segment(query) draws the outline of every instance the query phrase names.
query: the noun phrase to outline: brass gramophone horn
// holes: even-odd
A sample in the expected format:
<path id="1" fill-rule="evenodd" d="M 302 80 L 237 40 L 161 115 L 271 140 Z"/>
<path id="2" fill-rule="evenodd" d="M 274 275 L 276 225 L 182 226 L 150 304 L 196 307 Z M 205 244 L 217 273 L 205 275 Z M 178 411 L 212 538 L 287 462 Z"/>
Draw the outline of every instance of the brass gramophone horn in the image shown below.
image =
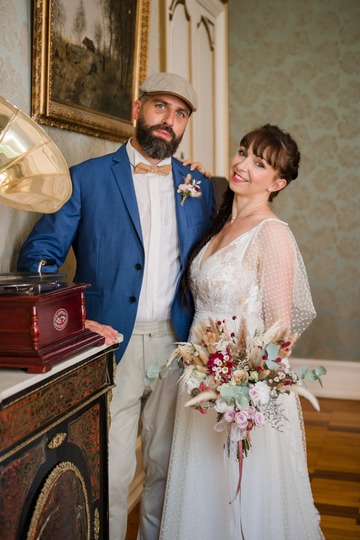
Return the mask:
<path id="1" fill-rule="evenodd" d="M 67 164 L 61 152 L 43 129 L 27 115 L 0 96 L 0 201 L 8 206 L 19 210 L 43 213 L 52 213 L 56 211 L 70 198 L 72 190 L 71 180 Z"/>

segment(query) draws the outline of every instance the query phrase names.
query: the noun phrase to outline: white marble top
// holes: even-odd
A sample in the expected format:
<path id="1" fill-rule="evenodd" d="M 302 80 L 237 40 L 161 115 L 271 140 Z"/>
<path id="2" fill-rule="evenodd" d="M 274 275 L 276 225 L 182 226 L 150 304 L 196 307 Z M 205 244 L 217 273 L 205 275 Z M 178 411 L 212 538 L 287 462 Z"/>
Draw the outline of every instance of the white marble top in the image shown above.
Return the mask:
<path id="1" fill-rule="evenodd" d="M 40 382 L 44 381 L 48 378 L 70 367 L 95 354 L 102 352 L 104 349 L 109 348 L 109 345 L 101 345 L 92 347 L 56 364 L 48 371 L 44 373 L 35 373 L 37 374 L 28 373 L 22 369 L 18 368 L 0 368 L 0 404 L 5 399 L 20 392 L 21 391 Z M 122 341 L 122 336 L 119 340 Z"/>

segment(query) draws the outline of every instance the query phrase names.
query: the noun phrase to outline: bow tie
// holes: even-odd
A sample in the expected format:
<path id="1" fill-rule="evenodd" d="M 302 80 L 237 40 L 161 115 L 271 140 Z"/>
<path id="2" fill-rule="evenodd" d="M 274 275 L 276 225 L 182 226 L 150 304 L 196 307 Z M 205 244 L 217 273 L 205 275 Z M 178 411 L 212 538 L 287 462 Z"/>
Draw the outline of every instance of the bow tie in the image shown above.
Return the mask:
<path id="1" fill-rule="evenodd" d="M 172 168 L 171 164 L 167 165 L 160 166 L 152 165 L 148 165 L 144 163 L 140 162 L 135 166 L 134 170 L 134 174 L 143 174 L 150 173 L 155 174 L 162 175 L 166 176 L 167 175 L 171 172 Z"/>

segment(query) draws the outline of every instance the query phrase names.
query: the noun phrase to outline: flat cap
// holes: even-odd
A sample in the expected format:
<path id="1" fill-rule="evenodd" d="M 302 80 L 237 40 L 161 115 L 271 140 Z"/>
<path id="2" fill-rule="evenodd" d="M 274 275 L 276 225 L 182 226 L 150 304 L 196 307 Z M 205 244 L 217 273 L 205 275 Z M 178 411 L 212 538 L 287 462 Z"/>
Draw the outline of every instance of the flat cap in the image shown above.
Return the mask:
<path id="1" fill-rule="evenodd" d="M 188 104 L 192 112 L 196 111 L 198 107 L 198 102 L 197 95 L 192 85 L 185 79 L 179 75 L 172 73 L 162 73 L 164 72 L 150 75 L 141 85 L 139 91 L 139 98 L 146 94 L 168 94 L 176 96 L 182 99 L 186 103 Z"/>

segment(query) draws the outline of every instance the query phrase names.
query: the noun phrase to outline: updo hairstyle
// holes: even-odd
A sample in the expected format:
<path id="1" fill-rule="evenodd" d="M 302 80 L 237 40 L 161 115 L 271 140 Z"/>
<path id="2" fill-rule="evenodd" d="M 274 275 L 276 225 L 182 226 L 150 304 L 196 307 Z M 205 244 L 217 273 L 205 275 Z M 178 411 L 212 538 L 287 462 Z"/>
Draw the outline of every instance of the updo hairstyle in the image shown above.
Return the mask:
<path id="1" fill-rule="evenodd" d="M 257 157 L 264 159 L 278 172 L 279 178 L 284 178 L 288 184 L 297 178 L 300 159 L 300 153 L 296 142 L 290 135 L 275 125 L 266 124 L 244 135 L 240 142 L 240 146 L 248 150 L 251 145 L 253 145 L 252 150 Z M 189 255 L 186 269 L 181 282 L 181 287 L 184 297 L 190 287 L 189 280 L 191 263 L 197 254 L 208 241 L 219 232 L 231 216 L 234 193 L 229 187 L 226 191 L 220 208 L 212 226 L 205 236 L 194 246 Z M 279 191 L 269 193 L 269 203 L 278 195 Z"/>
<path id="2" fill-rule="evenodd" d="M 240 142 L 240 146 L 245 147 L 246 151 L 253 144 L 252 151 L 256 156 L 266 160 L 279 174 L 279 178 L 284 178 L 287 182 L 286 186 L 293 180 L 297 179 L 300 159 L 300 153 L 296 142 L 289 134 L 282 130 L 276 125 L 267 124 L 244 135 Z M 269 199 L 270 202 L 278 195 L 279 191 L 271 192 Z"/>

